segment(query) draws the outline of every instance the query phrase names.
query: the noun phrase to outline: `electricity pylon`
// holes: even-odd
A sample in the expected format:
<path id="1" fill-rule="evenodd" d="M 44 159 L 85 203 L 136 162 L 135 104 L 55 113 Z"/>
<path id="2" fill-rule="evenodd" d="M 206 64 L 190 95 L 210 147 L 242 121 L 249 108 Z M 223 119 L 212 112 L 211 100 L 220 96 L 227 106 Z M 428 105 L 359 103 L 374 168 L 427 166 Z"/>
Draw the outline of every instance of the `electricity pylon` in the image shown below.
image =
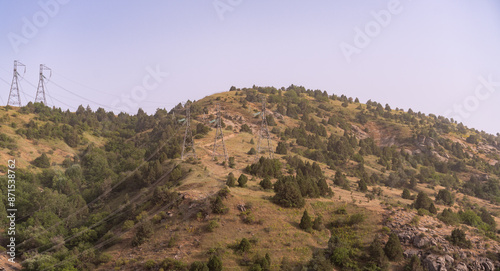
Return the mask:
<path id="1" fill-rule="evenodd" d="M 186 118 L 184 123 L 186 126 L 185 134 L 184 136 L 183 147 L 181 157 L 182 161 L 186 157 L 192 155 L 196 160 L 196 153 L 194 145 L 194 141 L 192 133 L 191 125 L 190 108 L 190 104 L 186 104 Z M 187 153 L 186 151 L 187 148 Z"/>
<path id="2" fill-rule="evenodd" d="M 266 115 L 266 100 L 264 95 L 263 97 L 261 97 L 262 104 L 261 119 L 261 125 L 259 131 L 259 135 L 257 147 L 257 158 L 261 153 L 262 151 L 269 152 L 269 158 L 273 158 L 273 154 L 274 152 L 271 145 L 270 134 L 269 130 L 268 129 L 268 125 Z M 264 147 L 262 142 L 264 139 L 267 140 L 267 147 Z"/>
<path id="3" fill-rule="evenodd" d="M 49 78 L 50 78 L 52 74 L 52 70 L 43 64 L 40 64 L 39 82 L 38 85 L 36 94 L 35 99 L 35 103 L 39 102 L 45 104 L 43 105 L 47 105 L 46 95 L 45 90 L 45 81 L 48 80 L 47 77 L 44 76 L 44 70 L 46 70 L 50 71 L 50 75 Z"/>
<path id="4" fill-rule="evenodd" d="M 215 135 L 213 152 L 212 157 L 213 155 L 213 160 L 215 160 L 217 156 L 222 156 L 224 157 L 224 161 L 228 162 L 228 158 L 227 151 L 225 145 L 224 140 L 221 123 L 221 119 L 220 104 L 217 103 L 216 108 L 217 113 L 216 124 L 216 131 Z M 220 144 L 222 147 L 223 151 L 224 152 L 220 154 L 216 151 L 219 145 L 218 141 L 220 137 Z"/>
<path id="5" fill-rule="evenodd" d="M 22 106 L 21 101 L 21 99 L 19 91 L 19 82 L 18 78 L 20 75 L 18 72 L 18 67 L 24 67 L 24 71 L 23 75 L 26 71 L 26 66 L 20 62 L 16 60 L 15 59 L 14 64 L 13 78 L 12 82 L 8 100 L 7 105 L 17 106 L 21 107 Z"/>

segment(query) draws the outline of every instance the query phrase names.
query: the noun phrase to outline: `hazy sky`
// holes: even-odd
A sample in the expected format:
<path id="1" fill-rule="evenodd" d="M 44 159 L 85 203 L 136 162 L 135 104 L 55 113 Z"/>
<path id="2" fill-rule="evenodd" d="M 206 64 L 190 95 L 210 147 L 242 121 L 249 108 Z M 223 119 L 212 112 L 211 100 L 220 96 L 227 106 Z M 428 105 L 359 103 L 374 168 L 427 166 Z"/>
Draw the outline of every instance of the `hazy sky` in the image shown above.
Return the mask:
<path id="1" fill-rule="evenodd" d="M 230 0 L 97 1 L 56 0 L 22 1 L 0 0 L 0 103 L 6 104 L 12 78 L 13 61 L 18 60 L 28 67 L 22 84 L 22 104 L 34 99 L 38 82 L 39 64 L 45 64 L 54 71 L 47 87 L 49 104 L 73 110 L 80 104 L 89 105 L 95 110 L 100 106 L 108 110 L 136 112 L 139 107 L 152 114 L 159 107 L 168 109 L 181 101 L 198 99 L 216 92 L 227 91 L 232 86 L 249 87 L 253 85 L 282 87 L 292 84 L 358 98 L 364 102 L 370 99 L 396 107 L 454 117 L 468 126 L 494 133 L 500 132 L 500 4 L 499 0 L 447 0 L 356 1 Z"/>

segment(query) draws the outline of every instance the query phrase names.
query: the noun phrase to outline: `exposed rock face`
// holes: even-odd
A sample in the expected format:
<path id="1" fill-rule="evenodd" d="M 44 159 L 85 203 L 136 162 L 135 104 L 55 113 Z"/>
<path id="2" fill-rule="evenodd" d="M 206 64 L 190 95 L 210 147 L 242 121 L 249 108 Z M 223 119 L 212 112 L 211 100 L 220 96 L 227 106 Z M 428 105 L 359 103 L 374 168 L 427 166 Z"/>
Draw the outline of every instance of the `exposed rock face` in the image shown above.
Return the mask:
<path id="1" fill-rule="evenodd" d="M 418 235 L 413 238 L 413 245 L 418 248 L 422 248 L 428 244 L 429 243 L 429 239 L 424 236 Z"/>
<path id="2" fill-rule="evenodd" d="M 411 225 L 410 222 L 415 215 L 401 209 L 391 213 L 390 219 L 386 224 L 392 231 L 397 234 L 404 248 L 403 254 L 406 258 L 410 258 L 415 255 L 421 258 L 423 266 L 430 271 L 446 271 L 450 270 L 465 271 L 495 271 L 495 268 L 500 268 L 500 262 L 479 256 L 486 251 L 486 247 L 484 242 L 474 241 L 474 249 L 465 249 L 455 246 L 443 237 L 449 234 L 442 229 L 434 227 L 438 222 L 432 222 L 432 218 L 427 218 L 426 224 L 422 223 L 417 226 Z M 490 243 L 489 251 L 500 251 L 500 245 Z M 455 259 L 452 255 L 455 255 Z"/>
<path id="3" fill-rule="evenodd" d="M 469 270 L 472 271 L 494 271 L 495 269 L 495 267 L 491 260 L 487 258 L 481 258 L 473 261 L 473 262 L 469 264 Z"/>
<path id="4" fill-rule="evenodd" d="M 447 271 L 447 265 L 448 263 L 448 268 L 451 268 L 451 263 L 449 261 L 447 262 L 445 257 L 432 254 L 429 254 L 423 261 L 423 265 L 430 271 Z"/>
<path id="5" fill-rule="evenodd" d="M 466 264 L 464 263 L 459 263 L 455 268 L 456 271 L 469 271 L 469 270 Z"/>

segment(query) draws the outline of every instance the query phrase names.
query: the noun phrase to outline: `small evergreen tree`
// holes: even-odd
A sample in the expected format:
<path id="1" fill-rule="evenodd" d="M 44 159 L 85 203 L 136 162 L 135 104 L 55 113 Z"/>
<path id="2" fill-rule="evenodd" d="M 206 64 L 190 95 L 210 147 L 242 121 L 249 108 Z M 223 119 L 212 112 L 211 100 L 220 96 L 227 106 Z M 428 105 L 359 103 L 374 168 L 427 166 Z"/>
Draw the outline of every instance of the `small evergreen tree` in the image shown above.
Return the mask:
<path id="1" fill-rule="evenodd" d="M 454 245 L 464 248 L 471 248 L 471 241 L 466 238 L 466 235 L 464 231 L 458 228 L 457 228 L 452 231 L 451 236 L 448 237 L 448 240 Z"/>
<path id="2" fill-rule="evenodd" d="M 423 267 L 422 266 L 420 258 L 416 255 L 413 255 L 410 259 L 409 263 L 408 264 L 405 268 L 405 271 L 424 271 Z"/>
<path id="3" fill-rule="evenodd" d="M 428 209 L 431 214 L 437 214 L 437 210 L 434 204 L 435 203 L 430 203 L 432 204 L 428 207 L 430 208 Z"/>
<path id="4" fill-rule="evenodd" d="M 431 206 L 432 201 L 425 192 L 419 192 L 416 199 L 415 198 L 414 206 L 416 210 L 423 208 L 421 209 L 429 210 L 430 204 Z"/>
<path id="5" fill-rule="evenodd" d="M 223 269 L 223 265 L 221 259 L 216 255 L 212 255 L 209 260 L 207 265 L 209 270 L 210 271 L 222 271 Z"/>
<path id="6" fill-rule="evenodd" d="M 236 164 L 235 163 L 235 159 L 232 155 L 231 157 L 229 157 L 228 165 L 230 168 L 234 168 Z"/>
<path id="7" fill-rule="evenodd" d="M 198 261 L 196 261 L 191 264 L 189 271 L 209 271 L 209 269 L 206 263 Z"/>
<path id="8" fill-rule="evenodd" d="M 252 155 L 256 154 L 256 152 L 255 148 L 252 147 L 247 153 L 247 154 Z"/>
<path id="9" fill-rule="evenodd" d="M 442 203 L 449 206 L 453 205 L 454 201 L 454 198 L 451 192 L 445 189 L 440 189 L 436 197 L 436 202 L 438 203 Z"/>
<path id="10" fill-rule="evenodd" d="M 212 205 L 212 212 L 216 214 L 223 214 L 227 213 L 228 209 L 224 204 L 220 196 L 217 196 L 213 204 Z"/>
<path id="11" fill-rule="evenodd" d="M 281 154 L 285 155 L 287 154 L 287 150 L 286 143 L 281 141 L 279 142 L 278 143 L 278 144 L 276 148 L 276 152 L 277 154 Z"/>
<path id="12" fill-rule="evenodd" d="M 35 159 L 34 160 L 32 163 L 37 167 L 42 168 L 49 168 L 50 166 L 50 160 L 46 154 L 45 153 L 41 153 L 43 154 L 41 155 Z"/>
<path id="13" fill-rule="evenodd" d="M 388 265 L 388 259 L 386 255 L 382 246 L 382 243 L 378 235 L 377 235 L 369 246 L 368 251 L 370 258 L 378 267 L 382 269 L 382 270 L 387 269 Z"/>
<path id="14" fill-rule="evenodd" d="M 358 183 L 358 188 L 360 192 L 366 192 L 368 189 L 366 182 L 364 179 L 360 179 Z"/>
<path id="15" fill-rule="evenodd" d="M 315 230 L 319 230 L 318 231 L 322 230 L 323 226 L 323 219 L 321 215 L 318 215 L 313 222 L 312 228 Z"/>
<path id="16" fill-rule="evenodd" d="M 242 253 L 247 252 L 250 250 L 251 245 L 249 241 L 247 240 L 249 239 L 243 238 L 240 242 L 238 246 L 238 251 Z"/>
<path id="17" fill-rule="evenodd" d="M 409 190 L 406 188 L 405 188 L 402 193 L 402 198 L 405 199 L 409 199 L 411 198 L 411 194 Z"/>
<path id="18" fill-rule="evenodd" d="M 247 176 L 243 174 L 242 173 L 238 179 L 238 186 L 242 187 L 246 187 L 246 184 L 248 180 Z"/>
<path id="19" fill-rule="evenodd" d="M 311 232 L 313 224 L 311 219 L 309 215 L 308 214 L 307 210 L 305 210 L 301 219 L 301 221 L 299 225 L 299 227 L 307 232 Z"/>
<path id="20" fill-rule="evenodd" d="M 267 190 L 268 189 L 272 189 L 273 185 L 269 177 L 265 177 L 259 184 L 262 188 Z"/>
<path id="21" fill-rule="evenodd" d="M 236 184 L 236 179 L 233 173 L 232 172 L 228 174 L 226 184 L 229 187 L 234 187 Z"/>
<path id="22" fill-rule="evenodd" d="M 390 260 L 396 261 L 402 258 L 403 254 L 403 253 L 399 238 L 395 233 L 391 233 L 389 237 L 389 239 L 384 248 L 385 253 Z"/>

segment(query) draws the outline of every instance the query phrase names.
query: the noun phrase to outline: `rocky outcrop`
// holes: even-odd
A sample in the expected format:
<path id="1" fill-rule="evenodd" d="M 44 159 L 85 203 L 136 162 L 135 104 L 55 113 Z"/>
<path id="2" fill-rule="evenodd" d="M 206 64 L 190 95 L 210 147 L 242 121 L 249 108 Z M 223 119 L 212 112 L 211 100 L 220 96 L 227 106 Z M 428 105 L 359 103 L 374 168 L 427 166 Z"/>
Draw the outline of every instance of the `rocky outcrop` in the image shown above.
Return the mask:
<path id="1" fill-rule="evenodd" d="M 482 258 L 474 260 L 471 264 L 470 262 L 469 267 L 468 265 L 469 271 L 493 271 L 495 270 L 495 266 L 491 260 L 487 258 Z"/>
<path id="2" fill-rule="evenodd" d="M 484 241 L 474 240 L 474 249 L 464 249 L 453 245 L 448 241 L 444 237 L 450 233 L 442 228 L 435 227 L 441 222 L 433 221 L 435 218 L 425 217 L 418 226 L 411 225 L 410 222 L 415 215 L 402 209 L 391 212 L 390 220 L 385 224 L 393 232 L 397 234 L 404 249 L 403 255 L 407 258 L 411 258 L 415 255 L 422 259 L 422 264 L 428 271 L 446 271 L 450 270 L 465 271 L 493 271 L 500 266 L 500 262 L 491 260 L 482 256 L 486 251 L 487 246 Z M 489 251 L 500 251 L 500 245 L 489 243 Z"/>

